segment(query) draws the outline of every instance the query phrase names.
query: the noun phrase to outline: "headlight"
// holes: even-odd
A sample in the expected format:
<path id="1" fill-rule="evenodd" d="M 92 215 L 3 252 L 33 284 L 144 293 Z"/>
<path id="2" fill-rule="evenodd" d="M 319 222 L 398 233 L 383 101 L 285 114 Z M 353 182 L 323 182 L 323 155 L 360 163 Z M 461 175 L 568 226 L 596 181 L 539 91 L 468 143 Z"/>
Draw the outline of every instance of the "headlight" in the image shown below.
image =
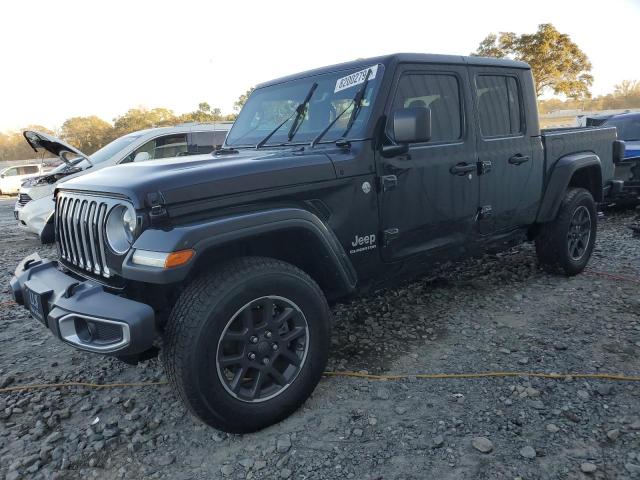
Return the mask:
<path id="1" fill-rule="evenodd" d="M 136 216 L 134 211 L 130 208 L 123 205 L 119 205 L 111 210 L 107 218 L 105 229 L 106 233 L 107 241 L 111 249 L 116 253 L 120 255 L 125 254 L 130 248 L 135 238 L 136 228 Z"/>

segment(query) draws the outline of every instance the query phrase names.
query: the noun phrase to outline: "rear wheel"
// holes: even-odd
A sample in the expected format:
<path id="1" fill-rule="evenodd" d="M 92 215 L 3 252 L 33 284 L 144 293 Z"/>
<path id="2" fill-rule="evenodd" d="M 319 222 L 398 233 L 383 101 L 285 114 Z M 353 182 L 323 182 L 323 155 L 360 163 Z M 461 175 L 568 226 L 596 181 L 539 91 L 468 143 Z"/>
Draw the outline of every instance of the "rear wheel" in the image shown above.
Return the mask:
<path id="1" fill-rule="evenodd" d="M 275 259 L 251 257 L 234 260 L 214 273 L 204 274 L 195 280 L 183 292 L 170 317 L 165 334 L 165 344 L 162 355 L 170 380 L 192 412 L 207 424 L 226 431 L 240 433 L 258 430 L 281 420 L 297 409 L 311 393 L 320 379 L 327 361 L 330 337 L 330 312 L 322 291 L 308 275 L 294 266 Z"/>
<path id="2" fill-rule="evenodd" d="M 566 193 L 555 220 L 543 226 L 542 231 L 536 240 L 536 252 L 542 267 L 551 272 L 561 272 L 567 275 L 575 275 L 584 270 L 591 256 L 595 243 L 597 227 L 597 217 L 595 203 L 590 192 L 583 188 L 571 188 Z"/>

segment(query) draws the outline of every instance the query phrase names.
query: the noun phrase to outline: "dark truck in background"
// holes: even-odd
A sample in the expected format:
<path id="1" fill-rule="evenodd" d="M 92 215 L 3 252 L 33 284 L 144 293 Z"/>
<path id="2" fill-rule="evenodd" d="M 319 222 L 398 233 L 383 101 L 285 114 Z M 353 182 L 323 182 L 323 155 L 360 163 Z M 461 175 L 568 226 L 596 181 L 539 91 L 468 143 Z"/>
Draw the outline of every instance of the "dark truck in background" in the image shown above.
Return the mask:
<path id="1" fill-rule="evenodd" d="M 328 300 L 388 286 L 427 270 L 436 263 L 534 240 L 542 267 L 572 276 L 584 270 L 594 246 L 597 224 L 596 205 L 612 191 L 615 128 L 540 130 L 530 66 L 520 62 L 485 58 L 413 54 L 397 54 L 326 67 L 264 83 L 251 94 L 221 149 L 213 154 L 111 167 L 64 183 L 56 190 L 55 229 L 59 257 L 51 261 L 32 254 L 20 263 L 11 282 L 14 298 L 57 337 L 74 347 L 135 362 L 160 352 L 169 378 L 190 410 L 207 424 L 231 432 L 252 432 L 285 418 L 304 402 L 323 375 L 330 345 L 331 317 Z"/>

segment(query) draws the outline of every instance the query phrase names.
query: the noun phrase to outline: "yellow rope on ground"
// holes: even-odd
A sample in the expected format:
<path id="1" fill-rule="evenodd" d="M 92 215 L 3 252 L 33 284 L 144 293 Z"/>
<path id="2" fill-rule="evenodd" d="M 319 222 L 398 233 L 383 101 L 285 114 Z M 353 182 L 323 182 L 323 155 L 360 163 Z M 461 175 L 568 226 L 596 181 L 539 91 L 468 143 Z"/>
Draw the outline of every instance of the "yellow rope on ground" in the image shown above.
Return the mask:
<path id="1" fill-rule="evenodd" d="M 349 371 L 341 371 L 337 372 L 324 372 L 324 376 L 335 377 L 353 377 L 379 381 L 396 380 L 412 378 L 423 379 L 464 379 L 494 377 L 532 377 L 561 380 L 569 378 L 579 378 L 624 381 L 640 381 L 640 376 L 631 376 L 619 374 L 573 373 L 546 373 L 524 372 L 494 372 L 438 374 L 402 374 L 378 375 Z M 153 382 L 123 383 L 100 384 L 85 382 L 74 382 L 25 385 L 1 388 L 0 393 L 7 393 L 17 391 L 50 388 L 77 387 L 98 388 L 121 388 L 136 387 L 159 386 L 168 384 L 167 381 Z"/>

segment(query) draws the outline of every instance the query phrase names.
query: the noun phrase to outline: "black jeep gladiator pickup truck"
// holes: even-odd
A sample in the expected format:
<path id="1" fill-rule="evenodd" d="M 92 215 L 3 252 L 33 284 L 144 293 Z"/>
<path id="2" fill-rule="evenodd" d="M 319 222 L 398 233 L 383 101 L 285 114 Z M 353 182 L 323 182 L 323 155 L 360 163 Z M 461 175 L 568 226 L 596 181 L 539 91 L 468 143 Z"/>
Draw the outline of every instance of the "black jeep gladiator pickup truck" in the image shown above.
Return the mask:
<path id="1" fill-rule="evenodd" d="M 56 190 L 55 225 L 58 260 L 46 260 L 32 254 L 20 263 L 10 284 L 16 300 L 62 341 L 82 350 L 113 355 L 131 363 L 159 352 L 172 383 L 192 412 L 209 425 L 231 432 L 253 432 L 287 417 L 307 399 L 322 376 L 330 347 L 331 313 L 326 301 L 393 284 L 443 261 L 533 240 L 542 267 L 572 276 L 582 271 L 590 258 L 596 235 L 596 206 L 611 189 L 616 129 L 602 127 L 540 131 L 531 68 L 525 63 L 487 58 L 414 54 L 397 54 L 321 68 L 260 84 L 250 96 L 221 149 L 212 154 L 142 162 L 107 168 L 67 182 Z"/>

